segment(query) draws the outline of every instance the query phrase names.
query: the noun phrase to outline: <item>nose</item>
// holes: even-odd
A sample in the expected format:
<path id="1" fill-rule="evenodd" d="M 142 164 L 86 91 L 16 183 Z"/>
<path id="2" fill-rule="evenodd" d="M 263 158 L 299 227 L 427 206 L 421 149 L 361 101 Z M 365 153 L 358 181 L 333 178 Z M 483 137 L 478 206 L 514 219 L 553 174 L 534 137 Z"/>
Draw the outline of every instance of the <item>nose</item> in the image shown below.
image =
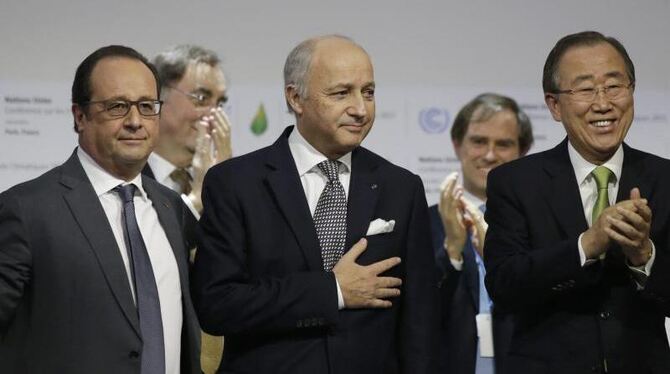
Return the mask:
<path id="1" fill-rule="evenodd" d="M 348 112 L 351 116 L 359 118 L 367 115 L 367 110 L 365 100 L 361 94 L 353 95 L 351 101 Z"/>
<path id="2" fill-rule="evenodd" d="M 495 144 L 491 143 L 492 144 L 488 144 L 484 158 L 487 162 L 493 163 L 497 161 L 498 157 L 495 150 Z"/>
<path id="3" fill-rule="evenodd" d="M 139 109 L 137 105 L 131 105 L 130 109 L 128 113 L 124 119 L 124 126 L 129 128 L 136 129 L 140 128 L 142 126 L 141 121 L 141 115 Z"/>
<path id="4" fill-rule="evenodd" d="M 604 88 L 599 88 L 596 93 L 592 104 L 592 108 L 597 112 L 606 112 L 611 110 L 612 106 L 611 101 L 606 96 Z"/>

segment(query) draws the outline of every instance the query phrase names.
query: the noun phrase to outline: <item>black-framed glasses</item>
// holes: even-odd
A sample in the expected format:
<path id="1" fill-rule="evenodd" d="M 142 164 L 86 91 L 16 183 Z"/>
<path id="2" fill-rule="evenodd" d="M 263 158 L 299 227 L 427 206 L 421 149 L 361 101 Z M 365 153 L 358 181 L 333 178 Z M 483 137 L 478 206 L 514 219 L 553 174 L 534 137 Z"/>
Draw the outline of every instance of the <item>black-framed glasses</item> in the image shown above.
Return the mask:
<path id="1" fill-rule="evenodd" d="M 212 96 L 209 94 L 198 92 L 189 93 L 179 89 L 173 86 L 165 86 L 168 88 L 175 91 L 180 93 L 190 98 L 194 105 L 199 108 L 206 108 L 212 106 L 211 99 L 212 101 Z M 223 108 L 226 103 L 227 103 L 228 99 L 225 95 L 217 101 L 214 106 L 219 108 Z"/>
<path id="2" fill-rule="evenodd" d="M 586 102 L 593 102 L 601 90 L 608 100 L 615 100 L 624 96 L 630 88 L 634 86 L 634 82 L 627 84 L 614 84 L 598 87 L 585 88 L 565 90 L 558 90 L 551 93 L 556 94 L 566 94 L 571 96 L 575 101 Z"/>
<path id="3" fill-rule="evenodd" d="M 102 104 L 104 112 L 111 117 L 123 117 L 128 114 L 132 106 L 136 106 L 139 113 L 143 116 L 155 116 L 160 114 L 161 109 L 163 102 L 160 100 L 139 100 L 135 101 L 121 100 L 102 100 L 98 101 L 89 101 L 81 103 L 80 105 L 98 104 Z"/>

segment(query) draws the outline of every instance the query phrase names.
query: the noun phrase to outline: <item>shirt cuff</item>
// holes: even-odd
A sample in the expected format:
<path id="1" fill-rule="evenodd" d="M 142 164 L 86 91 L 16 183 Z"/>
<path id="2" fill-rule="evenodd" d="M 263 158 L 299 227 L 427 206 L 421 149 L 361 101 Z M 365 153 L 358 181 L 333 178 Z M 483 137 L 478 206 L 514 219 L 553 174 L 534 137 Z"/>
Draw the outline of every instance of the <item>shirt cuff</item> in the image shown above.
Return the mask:
<path id="1" fill-rule="evenodd" d="M 449 258 L 449 260 L 453 268 L 457 271 L 462 271 L 463 265 L 463 261 L 462 257 L 460 260 L 455 260 L 451 258 Z"/>
<path id="2" fill-rule="evenodd" d="M 186 194 L 181 194 L 181 197 L 183 201 L 195 218 L 199 221 L 200 217 L 200 213 L 197 211 L 193 205 L 192 201 L 190 200 Z"/>
<path id="3" fill-rule="evenodd" d="M 335 278 L 337 290 L 338 304 L 338 310 L 341 310 L 345 308 L 345 305 L 343 295 L 338 281 L 337 280 L 336 276 Z"/>
<path id="4" fill-rule="evenodd" d="M 633 279 L 636 283 L 638 290 L 643 290 L 646 283 L 647 278 L 651 275 L 651 271 L 655 258 L 655 247 L 654 243 L 650 239 L 651 247 L 651 257 L 645 265 L 637 266 L 631 266 L 626 259 L 626 264 L 631 271 Z"/>
<path id="5" fill-rule="evenodd" d="M 586 259 L 586 255 L 584 251 L 584 249 L 581 242 L 582 237 L 584 234 L 583 232 L 578 238 L 578 249 L 580 260 L 580 266 L 583 267 L 590 265 L 596 262 L 598 261 L 595 259 Z"/>

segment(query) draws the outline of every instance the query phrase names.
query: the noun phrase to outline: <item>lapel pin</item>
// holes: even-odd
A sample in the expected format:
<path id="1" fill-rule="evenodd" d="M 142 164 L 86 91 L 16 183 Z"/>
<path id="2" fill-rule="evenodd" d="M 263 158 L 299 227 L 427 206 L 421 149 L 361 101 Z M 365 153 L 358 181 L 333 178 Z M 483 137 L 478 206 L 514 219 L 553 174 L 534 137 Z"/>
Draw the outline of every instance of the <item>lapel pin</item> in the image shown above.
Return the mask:
<path id="1" fill-rule="evenodd" d="M 376 188 L 377 190 L 378 185 L 376 184 L 372 184 L 371 187 L 371 189 L 375 190 Z"/>

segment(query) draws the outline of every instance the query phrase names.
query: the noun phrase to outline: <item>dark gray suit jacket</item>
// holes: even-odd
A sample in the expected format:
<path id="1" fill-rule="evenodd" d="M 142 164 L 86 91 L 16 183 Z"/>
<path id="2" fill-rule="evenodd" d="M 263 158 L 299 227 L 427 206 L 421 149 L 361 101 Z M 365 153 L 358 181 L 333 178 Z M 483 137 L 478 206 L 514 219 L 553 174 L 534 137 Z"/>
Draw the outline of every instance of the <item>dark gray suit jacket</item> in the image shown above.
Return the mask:
<path id="1" fill-rule="evenodd" d="M 31 181 L 16 186 L 0 194 L 0 371 L 10 373 L 140 373 L 141 342 L 138 317 L 127 276 L 116 242 L 100 202 L 75 153 L 64 164 Z M 147 178 L 143 178 L 143 185 L 155 208 L 175 255 L 179 271 L 184 312 L 182 336 L 182 373 L 199 373 L 199 328 L 191 302 L 188 284 L 187 254 L 181 232 L 184 216 L 180 198 L 170 190 Z"/>

